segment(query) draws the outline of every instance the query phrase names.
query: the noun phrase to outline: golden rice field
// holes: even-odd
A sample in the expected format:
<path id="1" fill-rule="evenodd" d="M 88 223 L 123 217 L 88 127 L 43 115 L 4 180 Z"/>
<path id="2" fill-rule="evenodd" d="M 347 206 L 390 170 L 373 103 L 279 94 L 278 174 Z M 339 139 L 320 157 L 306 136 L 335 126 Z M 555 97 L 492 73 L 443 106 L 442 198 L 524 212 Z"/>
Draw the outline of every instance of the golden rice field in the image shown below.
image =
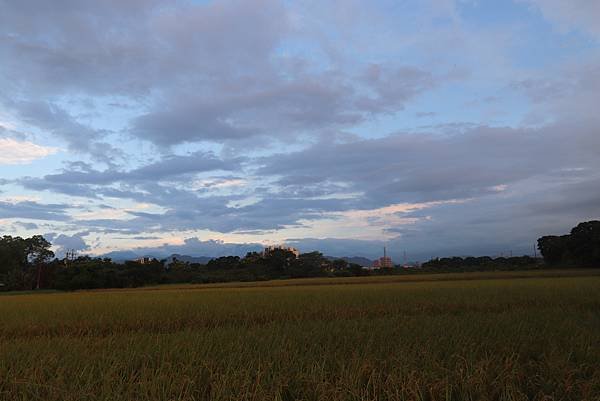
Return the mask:
<path id="1" fill-rule="evenodd" d="M 305 280 L 212 286 L 171 286 L 130 290 L 36 294 L 0 295 L 0 400 L 456 400 L 600 400 L 600 273 L 591 270 L 574 272 L 473 274 Z"/>

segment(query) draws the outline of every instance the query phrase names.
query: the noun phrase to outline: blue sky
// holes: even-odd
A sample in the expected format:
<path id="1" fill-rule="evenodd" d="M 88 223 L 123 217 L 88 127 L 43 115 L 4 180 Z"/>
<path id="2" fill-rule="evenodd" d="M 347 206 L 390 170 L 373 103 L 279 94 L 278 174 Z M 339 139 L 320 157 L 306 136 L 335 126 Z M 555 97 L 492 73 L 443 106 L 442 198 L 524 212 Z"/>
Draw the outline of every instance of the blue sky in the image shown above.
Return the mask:
<path id="1" fill-rule="evenodd" d="M 393 256 L 424 260 L 432 256 L 531 253 L 535 239 L 544 234 L 567 232 L 574 224 L 600 216 L 600 117 L 596 111 L 600 82 L 600 3 L 582 0 L 458 1 L 287 1 L 265 0 L 225 1 L 22 1 L 0 1 L 0 210 L 0 229 L 4 234 L 25 236 L 42 233 L 52 240 L 59 255 L 67 248 L 93 254 L 132 249 L 139 253 L 183 253 L 212 256 L 254 249 L 265 244 L 286 242 L 306 251 L 317 249 L 329 255 L 377 257 L 385 243 Z"/>

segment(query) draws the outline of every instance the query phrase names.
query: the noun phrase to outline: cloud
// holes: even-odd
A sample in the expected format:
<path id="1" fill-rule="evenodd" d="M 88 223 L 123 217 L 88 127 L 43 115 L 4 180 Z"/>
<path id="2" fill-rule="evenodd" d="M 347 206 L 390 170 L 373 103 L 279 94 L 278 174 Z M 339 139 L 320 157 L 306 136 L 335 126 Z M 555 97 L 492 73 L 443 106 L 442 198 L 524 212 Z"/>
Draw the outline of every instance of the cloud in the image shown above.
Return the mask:
<path id="1" fill-rule="evenodd" d="M 214 196 L 210 197 L 196 197 L 186 192 L 183 196 L 187 196 L 187 200 L 175 199 L 163 203 L 170 206 L 165 213 L 153 213 L 130 211 L 131 219 L 92 219 L 80 220 L 76 223 L 91 230 L 104 231 L 120 230 L 121 232 L 135 234 L 145 232 L 159 233 L 186 230 L 210 230 L 224 233 L 240 231 L 278 229 L 301 224 L 300 220 L 317 218 L 327 211 L 334 211 L 345 207 L 336 199 L 295 199 L 267 197 L 247 206 L 238 207 L 228 206 L 230 198 Z"/>
<path id="2" fill-rule="evenodd" d="M 528 1 L 541 12 L 525 14 L 510 2 L 497 5 L 453 1 L 361 2 L 285 2 L 274 0 L 73 2 L 58 0 L 50 5 L 31 0 L 0 1 L 0 121 L 11 121 L 10 130 L 1 127 L 0 163 L 25 163 L 57 150 L 34 144 L 48 143 L 68 149 L 69 161 L 59 170 L 50 162 L 27 176 L 0 180 L 6 201 L 0 204 L 0 218 L 49 220 L 71 233 L 74 229 L 133 238 L 160 237 L 166 232 L 197 236 L 206 229 L 215 237 L 259 239 L 278 238 L 323 238 L 323 251 L 350 255 L 354 249 L 376 257 L 383 238 L 396 250 L 406 246 L 425 255 L 430 247 L 447 252 L 496 252 L 501 247 L 514 247 L 545 230 L 569 229 L 571 220 L 597 215 L 598 128 L 597 95 L 600 90 L 599 55 L 595 46 L 597 6 L 589 2 Z M 415 126 L 415 119 L 435 117 L 436 126 Z M 543 16 L 560 28 L 551 33 L 539 19 Z M 392 210 L 399 205 L 428 205 L 418 210 Z M 559 40 L 572 40 L 575 46 L 557 50 Z M 39 195 L 37 200 L 19 198 L 23 193 Z M 561 35 L 576 30 L 590 35 Z M 497 15 L 493 22 L 481 18 L 485 15 Z M 151 206 L 146 209 L 135 209 L 140 202 Z"/>
<path id="3" fill-rule="evenodd" d="M 0 78 L 7 95 L 0 97 L 20 120 L 63 139 L 71 150 L 92 155 L 96 160 L 115 163 L 123 156 L 107 137 L 116 132 L 86 123 L 81 112 L 74 113 L 68 102 L 128 105 L 127 119 L 120 133 L 164 147 L 185 143 L 208 141 L 222 143 L 245 141 L 249 138 L 265 137 L 287 143 L 302 135 L 320 136 L 323 129 L 347 126 L 403 110 L 408 101 L 445 83 L 456 79 L 456 74 L 439 69 L 435 73 L 421 67 L 392 61 L 363 61 L 350 68 L 324 49 L 329 45 L 306 30 L 298 28 L 297 9 L 276 0 L 229 1 L 167 4 L 156 1 L 101 4 L 87 3 L 64 5 L 65 11 L 61 12 L 26 1 L 18 5 L 6 3 L 0 18 L 0 34 L 4 38 L 0 56 L 5 62 L 0 67 Z M 309 37 L 322 56 L 316 57 L 286 51 Z M 354 5 L 358 13 L 368 7 Z M 325 14 L 318 17 L 327 21 Z"/>
<path id="4" fill-rule="evenodd" d="M 120 147 L 114 145 L 108 137 L 116 132 L 89 124 L 69 104 L 121 103 L 131 106 L 123 131 L 138 140 L 151 142 L 162 148 L 183 143 L 209 141 L 220 143 L 240 142 L 247 146 L 265 137 L 284 143 L 297 140 L 297 136 L 321 136 L 326 128 L 348 126 L 383 115 L 403 110 L 408 101 L 455 78 L 456 74 L 445 72 L 434 73 L 421 67 L 395 62 L 361 62 L 351 69 L 327 51 L 319 58 L 282 50 L 310 38 L 316 47 L 325 49 L 328 45 L 311 33 L 313 27 L 298 27 L 299 9 L 274 0 L 253 0 L 197 3 L 128 2 L 124 4 L 67 4 L 63 13 L 28 1 L 18 5 L 8 2 L 0 19 L 0 32 L 4 39 L 0 55 L 5 62 L 0 67 L 3 87 L 8 88 L 2 102 L 22 121 L 64 140 L 71 150 L 92 155 L 95 160 L 113 164 L 126 159 Z M 324 21 L 343 10 L 336 8 L 318 16 Z M 368 7 L 353 3 L 358 15 L 367 15 Z M 110 96 L 120 96 L 118 103 Z"/>
<path id="5" fill-rule="evenodd" d="M 27 230 L 35 230 L 39 228 L 39 227 L 37 224 L 29 222 L 15 222 L 14 225 L 19 226 Z"/>
<path id="6" fill-rule="evenodd" d="M 241 140 L 251 137 L 270 135 L 283 142 L 293 140 L 294 135 L 317 133 L 326 128 L 349 126 L 382 114 L 400 112 L 409 100 L 454 78 L 449 75 L 438 77 L 427 71 L 410 66 L 388 67 L 372 63 L 358 76 L 350 75 L 341 70 L 313 73 L 293 71 L 268 77 L 266 81 L 262 78 L 238 78 L 225 76 L 213 83 L 216 87 L 198 92 L 196 87 L 192 93 L 177 91 L 146 114 L 135 119 L 132 132 L 135 136 L 163 145 L 171 145 L 184 142 L 211 141 L 222 142 Z M 239 92 L 231 92 L 231 88 L 240 88 Z M 207 97 L 204 92 L 210 92 L 211 96 Z"/>
<path id="7" fill-rule="evenodd" d="M 33 201 L 22 201 L 12 202 L 0 201 L 0 218 L 23 218 L 40 220 L 63 221 L 69 221 L 71 218 L 68 213 L 69 205 L 63 204 L 43 204 Z"/>
<path id="8" fill-rule="evenodd" d="M 89 232 L 80 232 L 72 235 L 53 233 L 45 234 L 44 236 L 47 240 L 51 242 L 54 247 L 56 247 L 56 256 L 59 258 L 64 257 L 67 251 L 86 251 L 90 249 L 90 247 L 86 242 L 84 238 L 90 234 Z"/>
<path id="9" fill-rule="evenodd" d="M 330 182 L 336 182 L 344 185 L 347 192 L 363 194 L 362 206 L 366 208 L 379 207 L 398 202 L 424 202 L 475 197 L 495 192 L 496 187 L 535 176 L 551 174 L 558 169 L 585 166 L 592 169 L 600 167 L 595 152 L 600 143 L 595 131 L 575 124 L 557 124 L 535 129 L 496 128 L 481 126 L 451 135 L 425 134 L 398 134 L 382 138 L 342 143 L 319 143 L 312 147 L 296 152 L 266 157 L 258 174 L 281 176 L 279 183 L 284 191 L 292 191 L 309 183 L 313 185 Z M 564 141 L 565 131 L 571 132 L 570 140 Z"/>
<path id="10" fill-rule="evenodd" d="M 320 220 L 367 213 L 401 203 L 424 203 L 430 206 L 436 203 L 467 199 L 475 211 L 478 199 L 493 197 L 502 200 L 507 189 L 522 182 L 530 182 L 534 187 L 545 179 L 554 179 L 568 169 L 582 169 L 580 179 L 586 179 L 600 167 L 594 149 L 598 148 L 598 139 L 593 130 L 566 123 L 536 128 L 496 128 L 481 126 L 467 127 L 453 134 L 398 134 L 376 139 L 320 143 L 300 151 L 246 160 L 249 164 L 262 166 L 255 172 L 262 182 L 273 182 L 264 188 L 252 180 L 242 187 L 234 186 L 229 195 L 218 195 L 190 186 L 187 174 L 214 168 L 238 168 L 238 162 L 219 159 L 207 153 L 171 158 L 129 171 L 97 171 L 83 165 L 56 175 L 49 175 L 40 180 L 28 179 L 20 182 L 27 188 L 126 199 L 162 206 L 162 212 L 129 211 L 127 219 L 85 219 L 77 223 L 92 230 L 107 231 L 119 230 L 124 233 L 163 232 L 186 230 L 208 230 L 226 233 L 257 230 L 282 230 L 309 225 Z M 371 235 L 379 229 L 383 238 L 387 229 L 394 226 L 396 219 L 374 215 L 364 220 L 374 228 L 365 231 Z M 417 227 L 409 215 L 402 215 L 399 220 Z M 565 143 L 562 136 L 565 131 L 571 132 L 571 141 Z M 186 184 L 179 187 L 172 186 L 178 180 Z M 471 209 L 461 207 L 462 213 L 469 214 Z M 332 227 L 344 225 L 331 223 Z"/>
<path id="11" fill-rule="evenodd" d="M 371 94 L 357 100 L 359 107 L 368 111 L 376 113 L 387 112 L 394 112 L 402 110 L 406 101 L 436 86 L 438 80 L 431 73 L 418 68 L 404 66 L 394 69 L 386 68 L 378 64 L 371 64 L 366 70 L 364 74 L 364 80 Z"/>
<path id="12" fill-rule="evenodd" d="M 40 159 L 57 152 L 56 148 L 42 146 L 26 141 L 19 141 L 8 138 L 0 138 L 0 164 L 26 164 L 38 159 Z"/>
<path id="13" fill-rule="evenodd" d="M 79 122 L 74 118 L 64 109 L 56 104 L 49 102 L 35 100 L 21 101 L 5 100 L 4 105 L 16 112 L 17 116 L 25 123 L 51 133 L 57 137 L 65 141 L 68 145 L 70 150 L 77 152 L 88 153 L 96 160 L 112 164 L 116 158 L 123 155 L 121 151 L 108 143 L 101 140 L 105 133 L 101 130 L 97 130 Z"/>
<path id="14" fill-rule="evenodd" d="M 588 33 L 595 37 L 596 39 L 600 39 L 600 28 L 598 24 L 600 17 L 600 3 L 595 1 L 583 0 L 572 0 L 568 2 L 557 0 L 520 0 L 526 2 L 539 9 L 545 18 L 555 23 L 562 32 L 576 29 Z"/>
<path id="15" fill-rule="evenodd" d="M 201 100 L 208 105 L 218 93 L 239 93 L 238 85 L 243 84 L 243 76 L 236 84 L 235 77 L 260 71 L 266 80 L 275 70 L 270 66 L 270 58 L 286 28 L 286 10 L 279 1 L 271 0 L 165 4 L 161 2 L 136 2 L 101 4 L 86 3 L 57 5 L 53 8 L 43 7 L 27 0 L 17 5 L 10 2 L 2 5 L 3 12 L 0 18 L 0 36 L 4 39 L 0 48 L 0 58 L 7 61 L 0 66 L 0 80 L 4 93 L 0 98 L 6 107 L 12 109 L 19 119 L 65 140 L 72 150 L 92 155 L 97 160 L 114 163 L 122 154 L 105 139 L 111 132 L 84 123 L 66 108 L 65 102 L 72 101 L 74 97 L 88 101 L 122 95 L 126 103 L 141 106 L 151 105 L 157 115 L 148 118 L 138 117 L 139 127 L 132 132 L 157 143 L 175 143 L 189 128 L 195 130 L 196 126 L 175 112 L 175 119 L 163 119 L 160 110 L 178 109 L 179 88 L 190 88 L 191 93 L 202 93 Z M 225 137 L 230 122 L 221 120 L 222 115 L 208 107 L 202 118 L 202 107 L 190 109 L 205 130 L 222 130 Z M 235 100 L 216 107 L 234 108 Z M 160 98 L 169 98 L 166 106 Z M 142 122 L 150 118 L 150 126 Z"/>
<path id="16" fill-rule="evenodd" d="M 185 155 L 169 155 L 157 162 L 151 163 L 128 171 L 124 171 L 113 168 L 109 168 L 103 171 L 96 170 L 86 163 L 71 166 L 75 168 L 56 174 L 45 175 L 43 181 L 47 183 L 49 189 L 54 184 L 108 185 L 117 182 L 133 183 L 138 182 L 150 182 L 154 183 L 169 179 L 181 179 L 189 174 L 194 174 L 219 170 L 228 171 L 240 169 L 241 158 L 225 160 L 217 157 L 209 152 L 196 152 Z M 25 184 L 32 181 L 24 180 Z"/>

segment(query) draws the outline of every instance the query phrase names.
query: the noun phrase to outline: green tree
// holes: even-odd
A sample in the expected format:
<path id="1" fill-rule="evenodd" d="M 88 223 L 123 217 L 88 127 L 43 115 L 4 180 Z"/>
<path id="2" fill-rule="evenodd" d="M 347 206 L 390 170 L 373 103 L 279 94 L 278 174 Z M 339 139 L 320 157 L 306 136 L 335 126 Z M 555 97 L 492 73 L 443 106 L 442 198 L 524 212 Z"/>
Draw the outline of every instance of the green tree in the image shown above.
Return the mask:
<path id="1" fill-rule="evenodd" d="M 25 240 L 26 246 L 26 253 L 27 261 L 35 267 L 36 271 L 35 289 L 40 289 L 45 278 L 45 268 L 48 261 L 54 257 L 54 253 L 50 250 L 51 244 L 42 235 L 34 235 L 34 236 Z"/>
<path id="2" fill-rule="evenodd" d="M 579 224 L 571 230 L 568 246 L 569 255 L 577 265 L 596 267 L 600 266 L 600 221 L 587 221 Z"/>
<path id="3" fill-rule="evenodd" d="M 538 239 L 538 247 L 545 261 L 549 265 L 556 265 L 560 263 L 564 263 L 567 259 L 569 247 L 569 235 L 557 236 L 549 235 L 551 236 L 544 236 Z"/>
<path id="4" fill-rule="evenodd" d="M 22 237 L 3 236 L 0 240 L 0 275 L 4 275 L 15 270 L 22 269 L 27 263 L 26 242 Z"/>

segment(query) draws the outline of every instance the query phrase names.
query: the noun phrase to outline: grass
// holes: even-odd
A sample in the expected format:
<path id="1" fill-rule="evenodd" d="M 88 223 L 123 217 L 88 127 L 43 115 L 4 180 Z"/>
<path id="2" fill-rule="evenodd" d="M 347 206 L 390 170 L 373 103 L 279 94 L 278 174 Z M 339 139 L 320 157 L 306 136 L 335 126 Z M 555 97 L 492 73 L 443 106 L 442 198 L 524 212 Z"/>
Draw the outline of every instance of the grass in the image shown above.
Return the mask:
<path id="1" fill-rule="evenodd" d="M 243 283 L 214 286 L 168 286 L 150 289 L 0 296 L 0 400 L 452 400 L 600 400 L 600 278 L 594 270 L 566 272 L 527 272 L 525 277 L 516 277 L 517 272 L 457 275 L 373 277 L 364 278 L 297 280 L 260 283 Z"/>

